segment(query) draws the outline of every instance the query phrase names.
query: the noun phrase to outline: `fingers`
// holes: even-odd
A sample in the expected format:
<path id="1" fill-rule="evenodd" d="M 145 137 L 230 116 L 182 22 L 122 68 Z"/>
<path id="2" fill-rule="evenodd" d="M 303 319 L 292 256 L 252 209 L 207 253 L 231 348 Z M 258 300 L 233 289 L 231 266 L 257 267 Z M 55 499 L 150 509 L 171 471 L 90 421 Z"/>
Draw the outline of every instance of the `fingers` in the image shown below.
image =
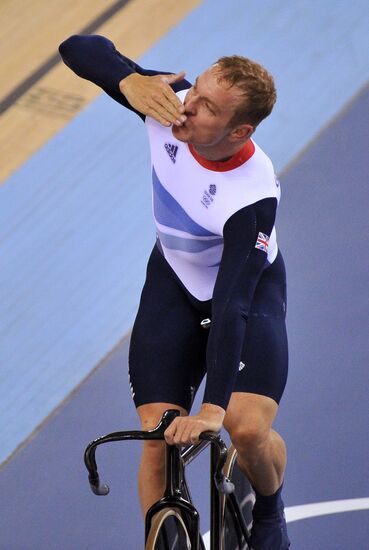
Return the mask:
<path id="1" fill-rule="evenodd" d="M 159 111 L 151 107 L 151 108 L 146 109 L 146 114 L 157 121 L 161 124 L 168 127 L 171 126 L 172 123 L 164 110 Z"/>
<path id="2" fill-rule="evenodd" d="M 171 110 L 172 114 L 182 115 L 182 122 L 184 122 L 187 117 L 183 115 L 185 108 L 184 106 L 178 97 L 169 85 L 163 88 L 163 94 L 165 102 L 166 107 Z"/>
<path id="3" fill-rule="evenodd" d="M 169 83 L 167 84 L 172 84 L 178 82 L 179 82 L 184 79 L 185 75 L 186 75 L 185 71 L 181 71 L 175 74 L 163 76 L 163 81 Z"/>
<path id="4" fill-rule="evenodd" d="M 184 108 L 173 91 L 169 88 L 170 92 L 174 95 L 175 101 L 165 92 L 164 98 L 157 94 L 152 100 L 150 104 L 147 108 L 147 114 L 167 126 L 174 124 L 180 126 L 186 120 L 186 116 L 182 114 L 180 109 Z M 178 103 L 175 102 L 176 99 Z"/>
<path id="5" fill-rule="evenodd" d="M 163 82 L 163 85 L 161 89 L 161 95 L 156 98 L 157 103 L 160 108 L 164 109 L 169 121 L 173 124 L 180 125 L 185 122 L 187 118 L 184 114 L 185 108 L 181 101 L 172 89 L 168 83 Z"/>
<path id="6" fill-rule="evenodd" d="M 184 114 L 185 109 L 184 106 L 170 86 L 172 84 L 183 80 L 185 74 L 184 70 L 178 73 L 173 75 L 166 75 L 161 77 L 161 81 L 162 81 L 164 85 L 162 88 L 162 96 L 159 101 L 162 107 L 163 107 L 167 110 L 171 117 L 170 119 L 171 123 L 178 125 L 186 121 L 187 118 Z"/>
<path id="7" fill-rule="evenodd" d="M 164 434 L 166 442 L 171 445 L 181 445 L 194 444 L 199 441 L 199 436 L 203 429 L 198 422 L 194 421 L 191 417 L 183 417 L 175 419 L 169 427 Z"/>
<path id="8" fill-rule="evenodd" d="M 173 75 L 165 75 L 145 76 L 135 73 L 123 79 L 119 84 L 119 88 L 130 104 L 134 108 L 141 113 L 149 116 L 166 126 L 173 124 L 179 126 L 183 124 L 187 118 L 184 114 L 185 109 L 183 105 L 172 89 L 170 85 L 183 79 L 185 74 L 183 71 Z"/>
<path id="9" fill-rule="evenodd" d="M 183 123 L 178 119 L 169 114 L 167 110 L 159 104 L 155 104 L 155 106 L 150 106 L 147 110 L 147 115 L 153 118 L 165 126 L 169 126 L 172 124 L 180 125 Z"/>

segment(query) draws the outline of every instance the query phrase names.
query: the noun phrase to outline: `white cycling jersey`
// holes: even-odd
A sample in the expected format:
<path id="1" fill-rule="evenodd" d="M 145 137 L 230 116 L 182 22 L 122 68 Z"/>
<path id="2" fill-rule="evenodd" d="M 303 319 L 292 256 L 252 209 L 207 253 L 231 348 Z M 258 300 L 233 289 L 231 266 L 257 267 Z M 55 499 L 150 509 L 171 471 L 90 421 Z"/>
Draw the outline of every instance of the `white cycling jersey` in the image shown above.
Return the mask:
<path id="1" fill-rule="evenodd" d="M 200 301 L 211 299 L 223 250 L 223 228 L 226 222 L 234 213 L 247 206 L 269 197 L 280 199 L 280 185 L 276 178 L 271 160 L 253 140 L 249 140 L 242 151 L 224 163 L 206 161 L 198 156 L 192 146 L 178 140 L 173 136 L 171 128 L 163 126 L 150 117 L 146 117 L 151 153 L 153 193 L 153 209 L 159 247 L 165 258 L 188 291 Z M 267 250 L 269 264 L 274 262 L 278 251 L 275 226 L 269 238 Z M 182 102 L 188 90 L 182 90 L 177 94 Z"/>

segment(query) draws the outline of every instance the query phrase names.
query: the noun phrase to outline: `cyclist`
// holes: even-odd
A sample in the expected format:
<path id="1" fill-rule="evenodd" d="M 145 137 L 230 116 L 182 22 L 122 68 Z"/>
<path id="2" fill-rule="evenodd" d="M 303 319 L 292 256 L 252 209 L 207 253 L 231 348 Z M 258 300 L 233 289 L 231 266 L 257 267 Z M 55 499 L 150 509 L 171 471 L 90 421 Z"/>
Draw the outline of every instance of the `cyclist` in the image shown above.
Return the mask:
<path id="1" fill-rule="evenodd" d="M 286 305 L 286 286 L 284 262 L 276 242 L 275 217 L 281 191 L 271 161 L 252 139 L 256 127 L 272 110 L 277 97 L 273 78 L 260 64 L 240 56 L 223 57 L 198 77 L 192 87 L 183 73 L 172 74 L 144 69 L 117 51 L 113 43 L 103 36 L 75 36 L 62 43 L 59 49 L 64 62 L 78 75 L 95 83 L 119 103 L 135 112 L 145 121 L 150 141 L 152 162 L 153 205 L 157 239 L 148 263 L 146 279 L 130 342 L 129 373 L 133 398 L 144 430 L 153 428 L 166 408 L 178 408 L 182 413 L 165 432 L 167 443 L 180 445 L 196 442 L 200 433 L 206 430 L 217 431 L 224 426 L 237 450 L 239 466 L 252 483 L 256 496 L 251 537 L 253 549 L 286 549 L 289 544 L 281 494 L 286 462 L 286 449 L 283 439 L 272 428 L 287 378 L 288 357 L 285 321 Z M 164 442 L 145 442 L 139 473 L 139 491 L 143 513 L 162 496 L 164 487 Z M 194 396 L 205 374 L 207 378 L 201 410 L 189 416 Z M 212 318 L 210 331 L 201 330 L 200 321 L 206 317 Z"/>

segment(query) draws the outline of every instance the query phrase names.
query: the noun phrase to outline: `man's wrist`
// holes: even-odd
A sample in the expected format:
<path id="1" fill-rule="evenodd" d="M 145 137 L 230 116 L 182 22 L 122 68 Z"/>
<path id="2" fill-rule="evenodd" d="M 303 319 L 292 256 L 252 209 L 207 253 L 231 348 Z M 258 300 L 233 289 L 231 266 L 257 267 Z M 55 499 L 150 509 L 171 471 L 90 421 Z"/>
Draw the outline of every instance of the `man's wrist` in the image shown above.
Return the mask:
<path id="1" fill-rule="evenodd" d="M 135 72 L 132 73 L 124 77 L 119 83 L 119 87 L 120 91 L 124 94 L 126 86 L 131 84 L 132 82 L 133 81 L 143 77 L 142 76 Z"/>

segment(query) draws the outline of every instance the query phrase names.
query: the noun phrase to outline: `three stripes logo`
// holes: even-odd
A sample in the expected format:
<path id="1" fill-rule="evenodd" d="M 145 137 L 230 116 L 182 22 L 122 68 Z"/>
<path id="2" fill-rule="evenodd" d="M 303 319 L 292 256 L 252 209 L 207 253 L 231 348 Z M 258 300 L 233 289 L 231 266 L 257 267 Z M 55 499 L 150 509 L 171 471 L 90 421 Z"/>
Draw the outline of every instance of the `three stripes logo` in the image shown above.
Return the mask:
<path id="1" fill-rule="evenodd" d="M 130 374 L 128 371 L 128 379 L 131 392 L 132 400 L 135 397 L 135 393 L 132 382 L 131 383 Z"/>
<path id="2" fill-rule="evenodd" d="M 165 143 L 165 148 L 173 163 L 177 162 L 176 161 L 176 157 L 178 149 L 178 146 L 167 143 Z"/>

